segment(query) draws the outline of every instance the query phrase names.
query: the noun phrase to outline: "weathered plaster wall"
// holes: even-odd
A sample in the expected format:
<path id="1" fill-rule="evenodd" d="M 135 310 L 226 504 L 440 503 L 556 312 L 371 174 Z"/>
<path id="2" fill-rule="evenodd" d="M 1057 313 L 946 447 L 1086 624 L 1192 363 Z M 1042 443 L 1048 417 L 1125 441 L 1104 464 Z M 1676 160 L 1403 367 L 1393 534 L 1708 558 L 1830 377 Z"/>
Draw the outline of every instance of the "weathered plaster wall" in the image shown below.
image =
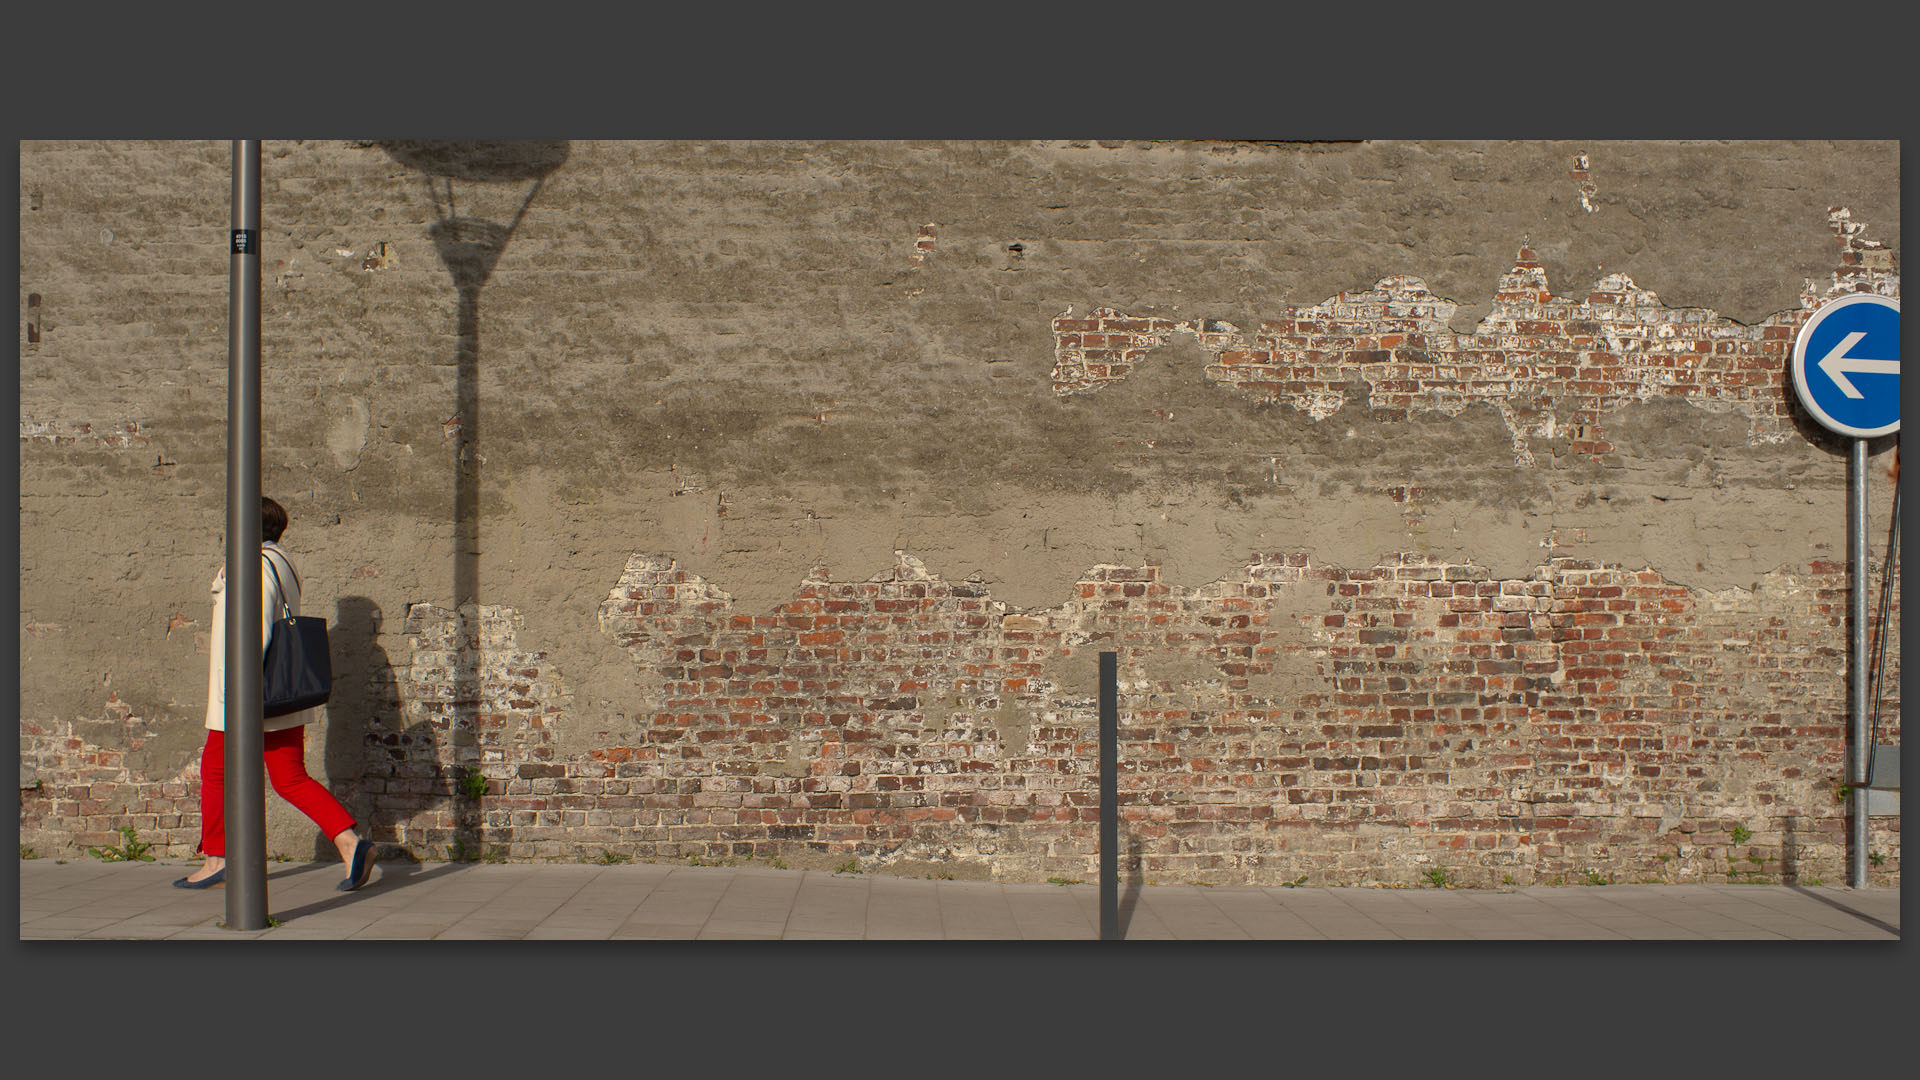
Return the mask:
<path id="1" fill-rule="evenodd" d="M 264 161 L 265 490 L 286 503 L 312 609 L 333 619 L 341 689 L 309 754 L 390 843 L 430 856 L 455 839 L 524 856 L 598 851 L 809 856 L 1041 877 L 1091 863 L 1090 752 L 1079 755 L 1096 634 L 1068 614 L 1122 567 L 1177 607 L 1190 635 L 1128 639 L 1140 758 L 1196 781 L 1132 789 L 1182 825 L 1134 834 L 1158 873 L 1224 880 L 1407 878 L 1458 839 L 1477 873 L 1564 874 L 1576 859 L 1651 874 L 1677 838 L 1739 820 L 1763 839 L 1776 872 L 1842 874 L 1837 804 L 1844 631 L 1826 600 L 1845 540 L 1843 447 L 1801 419 L 1781 375 L 1794 328 L 1824 297 L 1861 286 L 1898 296 L 1897 153 L 1892 143 L 988 144 L 540 144 L 489 156 L 337 142 L 274 143 Z M 181 849 L 193 843 L 210 578 L 222 554 L 229 147 L 214 143 L 27 143 L 21 147 L 22 841 L 96 844 L 129 819 Z M 747 663 L 737 620 L 824 618 L 795 605 L 924 601 L 859 593 L 874 574 L 975 605 L 945 635 L 811 659 L 857 707 L 755 704 L 755 682 L 668 690 L 676 668 Z M 1697 703 L 1624 719 L 1554 631 L 1585 574 L 1613 575 L 1679 605 L 1656 633 L 1763 649 L 1772 683 L 1710 664 Z M 1433 623 L 1428 644 L 1327 639 L 1343 587 L 1402 578 L 1418 566 L 1538 602 L 1485 642 Z M 1338 680 L 1378 678 L 1389 693 L 1487 695 L 1512 741 L 1499 763 Z M 675 639 L 620 608 L 633 576 L 669 568 L 704 592 Z M 1304 576 L 1243 612 L 1252 641 L 1219 641 L 1205 604 L 1276 565 Z M 1564 790 L 1583 815 L 1627 823 L 1604 856 L 1510 790 Z M 1600 727 L 1611 760 L 1569 748 L 1595 785 L 1560 784 L 1550 730 L 1567 710 Z M 1442 687 L 1464 660 L 1558 665 L 1551 687 Z M 1394 770 L 1421 806 L 1470 802 L 1468 812 L 1391 812 L 1372 767 L 1309 763 L 1439 757 L 1448 765 Z M 1871 508 L 1879 560 L 1892 494 L 1890 445 L 1876 445 Z M 305 820 L 270 799 L 271 842 L 292 854 L 313 849 Z M 1604 778 L 1656 763 L 1633 738 L 1694 756 L 1624 790 Z M 492 252 L 439 222 L 455 215 L 513 228 Z M 1452 598 L 1430 591 L 1389 601 L 1420 627 Z M 1224 757 L 1261 763 L 1251 784 L 1193 764 Z M 1342 676 L 1358 646 L 1412 650 Z M 479 803 L 452 794 L 467 767 L 493 778 Z M 1633 675 L 1671 691 L 1676 652 Z M 934 674 L 895 671 L 894 648 L 922 650 Z M 1454 656 L 1477 647 L 1552 651 L 1536 658 Z M 870 758 L 874 744 L 903 746 L 891 773 Z M 1191 746 L 1157 728 L 1219 729 Z"/>

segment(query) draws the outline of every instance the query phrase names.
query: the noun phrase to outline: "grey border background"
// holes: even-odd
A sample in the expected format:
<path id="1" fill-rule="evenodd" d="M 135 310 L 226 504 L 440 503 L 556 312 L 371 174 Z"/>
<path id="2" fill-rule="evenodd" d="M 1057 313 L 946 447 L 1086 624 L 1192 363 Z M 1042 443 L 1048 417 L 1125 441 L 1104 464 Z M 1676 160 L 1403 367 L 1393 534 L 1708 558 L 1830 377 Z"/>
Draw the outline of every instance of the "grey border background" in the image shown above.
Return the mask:
<path id="1" fill-rule="evenodd" d="M 10 16 L 5 102 L 12 138 L 475 136 L 825 138 L 1905 138 L 1914 119 L 1891 105 L 1912 89 L 1887 41 L 1837 11 L 1729 20 L 1672 7 L 1408 7 L 1348 15 L 1269 7 L 1061 8 L 724 8 L 697 24 L 577 5 L 502 8 L 333 4 L 321 9 L 238 7 L 204 15 L 173 7 L 53 16 L 40 4 Z M 1414 1067 L 1569 1072 L 1741 1064 L 1779 1073 L 1860 1069 L 1903 1056 L 1914 947 L 1452 946 L 1436 943 L 1155 947 L 676 945 L 621 949 L 570 943 L 248 947 L 14 942 L 8 949 L 4 1027 L 10 1057 L 59 1067 L 215 1069 L 229 1053 L 349 1075 L 419 1066 L 470 1071 L 673 1068 L 1037 1072 L 1125 1064 L 1130 1072 Z M 3 251 L 18 282 L 18 212 Z M 2 481 L 18 505 L 18 443 Z M 18 206 L 18 149 L 5 160 Z"/>

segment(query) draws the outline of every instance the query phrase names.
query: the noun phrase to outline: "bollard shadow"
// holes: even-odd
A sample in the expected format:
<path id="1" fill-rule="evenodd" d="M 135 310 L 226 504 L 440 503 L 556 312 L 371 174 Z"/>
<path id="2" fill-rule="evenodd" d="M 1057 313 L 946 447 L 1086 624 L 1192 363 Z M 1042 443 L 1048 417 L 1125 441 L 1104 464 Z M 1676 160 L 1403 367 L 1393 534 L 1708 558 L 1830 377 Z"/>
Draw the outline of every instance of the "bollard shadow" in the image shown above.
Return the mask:
<path id="1" fill-rule="evenodd" d="M 1858 919 L 1895 936 L 1900 936 L 1900 928 L 1875 917 L 1855 909 L 1832 897 L 1798 884 L 1792 884 L 1787 887 L 1793 891 Z"/>
<path id="2" fill-rule="evenodd" d="M 1800 883 L 1800 844 L 1798 834 L 1798 816 L 1789 814 L 1783 820 L 1783 833 L 1781 853 L 1781 873 L 1782 883 L 1788 885 L 1796 885 Z"/>
<path id="3" fill-rule="evenodd" d="M 459 621 L 459 643 L 446 744 L 439 749 L 436 772 L 453 804 L 454 850 L 479 853 L 484 838 L 481 801 L 456 795 L 460 781 L 480 764 L 479 730 L 483 696 L 481 661 L 480 505 L 481 491 L 480 295 L 548 177 L 566 161 L 571 146 L 567 140 L 414 140 L 377 143 L 391 159 L 422 176 L 436 216 L 426 234 L 452 279 L 457 295 L 455 413 L 451 423 L 452 445 L 453 606 Z M 501 220 L 500 207 L 511 208 L 510 220 Z"/>
<path id="4" fill-rule="evenodd" d="M 1125 939 L 1130 928 L 1134 912 L 1139 902 L 1144 881 L 1143 860 L 1143 847 L 1140 838 L 1129 836 L 1127 848 L 1128 871 L 1125 888 L 1120 897 L 1118 908 L 1118 920 L 1121 937 Z"/>

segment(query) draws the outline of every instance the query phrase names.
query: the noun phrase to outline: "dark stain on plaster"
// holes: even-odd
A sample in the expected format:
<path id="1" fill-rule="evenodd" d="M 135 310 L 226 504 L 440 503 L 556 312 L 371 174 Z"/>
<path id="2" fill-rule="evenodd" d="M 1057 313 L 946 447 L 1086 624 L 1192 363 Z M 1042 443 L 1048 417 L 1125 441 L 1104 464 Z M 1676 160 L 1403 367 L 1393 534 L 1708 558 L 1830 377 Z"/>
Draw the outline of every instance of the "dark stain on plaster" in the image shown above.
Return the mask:
<path id="1" fill-rule="evenodd" d="M 135 774 L 153 778 L 173 777 L 198 759 L 204 748 L 206 737 L 205 722 L 193 723 L 192 718 L 183 716 L 168 717 L 168 710 L 151 705 L 145 707 L 159 709 L 152 712 L 144 711 L 136 704 L 135 714 L 158 718 L 152 729 L 139 744 L 128 749 L 123 759 L 123 766 Z M 115 745 L 117 739 L 94 737 L 88 740 L 103 745 Z"/>
<path id="2" fill-rule="evenodd" d="M 928 375 L 905 387 L 888 371 L 869 395 L 775 384 L 740 389 L 671 378 L 643 405 L 611 386 L 570 400 L 534 387 L 520 408 L 489 419 L 503 476 L 525 466 L 557 470 L 582 498 L 620 487 L 638 472 L 672 469 L 706 489 L 739 489 L 797 481 L 831 484 L 888 508 L 908 503 L 934 508 L 992 480 L 1039 493 L 1068 491 L 1118 495 L 1156 485 L 1232 486 L 1250 492 L 1273 489 L 1275 468 L 1329 492 L 1411 481 L 1439 497 L 1518 505 L 1541 494 L 1544 475 L 1514 466 L 1509 430 L 1492 405 L 1472 405 L 1455 415 L 1373 409 L 1364 382 L 1349 386 L 1346 407 L 1323 420 L 1226 391 L 1203 375 L 1209 356 L 1190 335 L 1175 335 L 1126 380 L 1097 394 L 1055 401 L 1035 364 L 1020 381 Z M 558 427 L 575 433 L 559 448 L 536 437 Z M 901 377 L 913 370 L 903 356 L 890 358 Z"/>
<path id="3" fill-rule="evenodd" d="M 1629 448 L 1635 455 L 1650 458 L 1669 458 L 1698 462 L 1710 455 L 1734 450 L 1743 455 L 1764 451 L 1765 445 L 1749 446 L 1749 423 L 1746 417 L 1735 411 L 1711 412 L 1682 399 L 1665 398 L 1639 402 L 1626 402 L 1604 416 L 1602 424 L 1617 447 Z"/>
<path id="4" fill-rule="evenodd" d="M 1176 335 L 1141 361 L 1129 378 L 1096 394 L 1067 399 L 1099 419 L 1091 426 L 1110 433 L 1103 447 L 1112 468 L 1161 482 L 1230 485 L 1249 491 L 1273 491 L 1276 472 L 1291 483 L 1311 485 L 1311 494 L 1333 496 L 1344 490 L 1375 492 L 1393 483 L 1423 487 L 1433 498 L 1472 500 L 1490 505 L 1519 506 L 1546 493 L 1546 475 L 1514 465 L 1508 430 L 1496 407 L 1479 403 L 1451 416 L 1439 412 L 1374 409 L 1369 387 L 1358 379 L 1347 385 L 1343 407 L 1321 421 L 1295 408 L 1262 402 L 1224 388 L 1204 375 L 1212 356 L 1190 335 Z"/>

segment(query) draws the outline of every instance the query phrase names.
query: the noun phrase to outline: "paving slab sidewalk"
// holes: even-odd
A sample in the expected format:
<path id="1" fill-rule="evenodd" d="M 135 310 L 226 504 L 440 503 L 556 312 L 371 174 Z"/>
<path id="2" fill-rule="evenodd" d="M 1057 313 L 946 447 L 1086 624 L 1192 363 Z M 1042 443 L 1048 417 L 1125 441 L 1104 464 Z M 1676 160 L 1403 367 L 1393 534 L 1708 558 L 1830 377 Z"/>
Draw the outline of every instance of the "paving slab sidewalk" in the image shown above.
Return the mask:
<path id="1" fill-rule="evenodd" d="M 649 864 L 377 864 L 373 880 L 357 893 L 338 893 L 338 863 L 271 864 L 268 875 L 268 910 L 278 925 L 255 931 L 226 930 L 224 890 L 187 891 L 171 887 L 194 863 L 120 863 L 35 859 L 20 861 L 20 939 L 471 940 L 609 939 L 1098 940 L 1098 886 L 934 880 L 811 871 Z M 1501 890 L 1219 887 L 1125 884 L 1119 890 L 1121 924 L 1128 940 L 1899 940 L 1899 890 L 1767 885 L 1642 885 L 1531 887 Z"/>

